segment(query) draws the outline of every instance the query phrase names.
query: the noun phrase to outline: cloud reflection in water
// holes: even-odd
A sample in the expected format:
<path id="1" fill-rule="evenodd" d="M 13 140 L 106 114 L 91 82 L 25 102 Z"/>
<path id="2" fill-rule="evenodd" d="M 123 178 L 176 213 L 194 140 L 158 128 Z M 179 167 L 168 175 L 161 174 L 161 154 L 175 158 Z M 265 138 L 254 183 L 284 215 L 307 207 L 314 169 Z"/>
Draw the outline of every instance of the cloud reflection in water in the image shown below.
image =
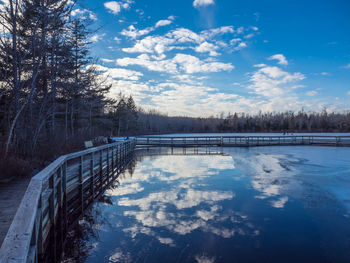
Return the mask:
<path id="1" fill-rule="evenodd" d="M 143 234 L 156 237 L 160 243 L 175 247 L 174 234 L 181 235 L 187 235 L 196 230 L 214 234 L 223 238 L 230 238 L 237 234 L 242 235 L 255 235 L 260 234 L 248 220 L 248 216 L 232 211 L 224 211 L 219 202 L 233 199 L 236 194 L 232 191 L 213 190 L 205 179 L 214 175 L 219 175 L 220 171 L 234 169 L 234 162 L 230 156 L 215 155 L 211 156 L 159 156 L 154 159 L 144 158 L 142 162 L 138 163 L 132 177 L 126 177 L 120 180 L 120 187 L 109 191 L 110 195 L 119 196 L 117 204 L 126 208 L 123 215 L 136 219 L 135 224 L 131 227 L 122 230 L 133 238 L 139 234 Z M 157 184 L 157 188 L 150 192 L 144 191 L 148 184 Z M 166 233 L 170 236 L 160 236 L 159 232 Z"/>

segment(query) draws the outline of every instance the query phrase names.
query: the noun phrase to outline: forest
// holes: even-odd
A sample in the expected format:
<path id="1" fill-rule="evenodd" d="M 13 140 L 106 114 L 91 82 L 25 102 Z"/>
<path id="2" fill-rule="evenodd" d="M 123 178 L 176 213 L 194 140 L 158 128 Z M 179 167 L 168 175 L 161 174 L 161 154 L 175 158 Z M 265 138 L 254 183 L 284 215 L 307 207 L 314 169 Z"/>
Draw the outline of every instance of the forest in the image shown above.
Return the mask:
<path id="1" fill-rule="evenodd" d="M 350 113 L 330 113 L 325 110 L 319 113 L 315 112 L 278 112 L 253 114 L 237 113 L 200 118 L 181 116 L 174 117 L 154 110 L 144 110 L 141 105 L 136 105 L 132 97 L 121 94 L 116 98 L 111 99 L 108 95 L 111 88 L 92 65 L 96 64 L 97 59 L 92 57 L 89 50 L 91 45 L 90 38 L 93 32 L 91 25 L 93 21 L 72 16 L 72 11 L 76 2 L 69 0 L 8 0 L 8 5 L 1 5 L 0 14 L 0 141 L 2 160 L 13 158 L 51 160 L 62 154 L 81 148 L 83 141 L 99 136 L 130 136 L 144 134 L 199 132 L 279 132 L 283 131 L 298 132 L 350 132 Z"/>

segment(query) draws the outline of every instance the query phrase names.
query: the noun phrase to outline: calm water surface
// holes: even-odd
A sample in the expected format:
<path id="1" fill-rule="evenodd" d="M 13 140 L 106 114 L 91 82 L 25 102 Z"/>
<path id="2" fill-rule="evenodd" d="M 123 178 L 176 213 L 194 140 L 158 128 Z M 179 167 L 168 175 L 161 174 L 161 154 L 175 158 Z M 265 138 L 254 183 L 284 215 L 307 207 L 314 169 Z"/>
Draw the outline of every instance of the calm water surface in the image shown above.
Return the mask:
<path id="1" fill-rule="evenodd" d="M 350 148 L 296 146 L 292 147 L 274 147 L 251 148 L 211 148 L 213 152 L 209 155 L 193 155 L 196 151 L 188 148 L 185 155 L 171 155 L 171 148 L 156 154 L 152 151 L 139 155 L 126 172 L 120 176 L 114 187 L 108 190 L 102 201 L 95 204 L 88 215 L 80 222 L 79 231 L 80 235 L 72 240 L 72 250 L 64 262 L 76 262 L 79 257 L 81 262 L 273 262 L 350 262 Z M 184 150 L 177 149 L 172 153 L 183 154 Z"/>

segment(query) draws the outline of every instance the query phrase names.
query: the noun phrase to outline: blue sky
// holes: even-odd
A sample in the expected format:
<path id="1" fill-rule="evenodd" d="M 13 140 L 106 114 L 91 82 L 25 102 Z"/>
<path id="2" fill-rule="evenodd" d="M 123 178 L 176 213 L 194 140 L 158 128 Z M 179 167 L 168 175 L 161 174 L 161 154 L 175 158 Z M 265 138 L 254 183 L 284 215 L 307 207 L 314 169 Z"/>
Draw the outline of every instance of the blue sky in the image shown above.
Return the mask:
<path id="1" fill-rule="evenodd" d="M 101 28 L 91 39 L 93 41 L 91 55 L 99 59 L 95 65 L 108 79 L 113 86 L 110 96 L 116 97 L 119 92 L 133 96 L 139 105 L 147 109 L 153 108 L 171 115 L 205 116 L 238 112 L 282 111 L 291 110 L 320 111 L 325 108 L 330 111 L 339 111 L 350 110 L 350 0 L 308 0 L 279 1 L 275 0 L 180 0 L 174 1 L 136 0 L 102 1 L 84 0 L 74 10 L 74 16 L 88 16 L 95 21 L 94 26 Z"/>

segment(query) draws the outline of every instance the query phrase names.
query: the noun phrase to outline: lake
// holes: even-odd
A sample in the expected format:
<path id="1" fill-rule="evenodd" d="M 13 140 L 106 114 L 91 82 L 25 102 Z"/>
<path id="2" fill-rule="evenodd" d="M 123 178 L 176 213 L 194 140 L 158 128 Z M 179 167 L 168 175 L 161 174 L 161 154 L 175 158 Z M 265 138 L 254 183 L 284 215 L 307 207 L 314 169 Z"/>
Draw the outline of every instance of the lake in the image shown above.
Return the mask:
<path id="1" fill-rule="evenodd" d="M 64 262 L 263 262 L 350 262 L 350 148 L 306 146 L 274 146 L 270 147 L 240 148 L 174 149 L 167 148 L 139 151 L 129 167 L 99 201 L 95 203 L 71 235 Z"/>

